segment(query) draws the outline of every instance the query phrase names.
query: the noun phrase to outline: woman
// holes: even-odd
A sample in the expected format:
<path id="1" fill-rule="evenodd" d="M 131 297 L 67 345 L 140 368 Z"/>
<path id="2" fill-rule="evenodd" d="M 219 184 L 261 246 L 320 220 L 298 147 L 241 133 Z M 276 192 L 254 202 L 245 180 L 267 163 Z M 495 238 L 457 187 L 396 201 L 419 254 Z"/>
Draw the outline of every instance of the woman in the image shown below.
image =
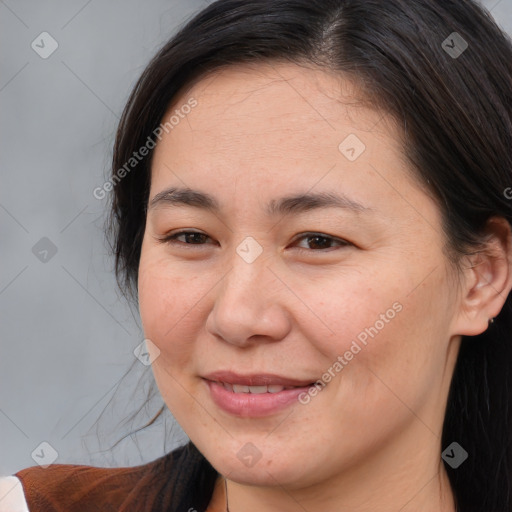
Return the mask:
<path id="1" fill-rule="evenodd" d="M 28 468 L 17 473 L 30 510 L 308 511 L 501 512 L 512 510 L 511 330 L 512 44 L 485 11 L 472 1 L 451 0 L 254 0 L 221 0 L 205 8 L 168 42 L 145 69 L 124 110 L 115 143 L 111 186 L 113 193 L 111 226 L 119 281 L 136 294 L 154 376 L 165 403 L 190 438 L 190 443 L 142 467 L 110 469 L 68 465 Z"/>

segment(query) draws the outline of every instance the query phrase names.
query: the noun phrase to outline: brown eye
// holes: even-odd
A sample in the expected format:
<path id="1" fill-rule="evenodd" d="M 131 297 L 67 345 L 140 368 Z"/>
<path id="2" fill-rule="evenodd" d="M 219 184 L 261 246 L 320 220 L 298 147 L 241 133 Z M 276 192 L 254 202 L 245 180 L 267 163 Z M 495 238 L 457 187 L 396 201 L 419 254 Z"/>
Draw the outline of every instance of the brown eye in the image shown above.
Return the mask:
<path id="1" fill-rule="evenodd" d="M 159 240 L 163 243 L 176 243 L 186 245 L 203 245 L 210 237 L 203 233 L 192 231 L 181 231 L 168 235 Z M 181 236 L 181 240 L 179 239 Z"/>
<path id="2" fill-rule="evenodd" d="M 347 246 L 352 244 L 344 240 L 332 237 L 328 235 L 322 234 L 312 233 L 308 233 L 302 236 L 297 240 L 305 240 L 307 245 L 307 250 L 318 252 L 318 250 L 328 249 L 332 248 L 334 243 L 338 246 Z M 304 247 L 300 247 L 299 246 L 300 250 L 304 250 Z"/>

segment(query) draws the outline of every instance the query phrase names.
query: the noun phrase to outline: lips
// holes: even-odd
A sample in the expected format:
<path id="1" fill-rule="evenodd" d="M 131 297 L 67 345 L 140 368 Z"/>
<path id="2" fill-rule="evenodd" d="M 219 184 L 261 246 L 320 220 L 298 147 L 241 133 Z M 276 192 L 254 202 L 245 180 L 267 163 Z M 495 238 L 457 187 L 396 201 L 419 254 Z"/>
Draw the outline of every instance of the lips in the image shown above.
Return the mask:
<path id="1" fill-rule="evenodd" d="M 247 418 L 259 418 L 278 413 L 291 406 L 298 404 L 298 397 L 307 391 L 318 380 L 310 379 L 299 379 L 273 374 L 266 373 L 241 375 L 230 371 L 218 371 L 208 374 L 203 377 L 206 388 L 212 401 L 225 412 L 235 416 Z"/>

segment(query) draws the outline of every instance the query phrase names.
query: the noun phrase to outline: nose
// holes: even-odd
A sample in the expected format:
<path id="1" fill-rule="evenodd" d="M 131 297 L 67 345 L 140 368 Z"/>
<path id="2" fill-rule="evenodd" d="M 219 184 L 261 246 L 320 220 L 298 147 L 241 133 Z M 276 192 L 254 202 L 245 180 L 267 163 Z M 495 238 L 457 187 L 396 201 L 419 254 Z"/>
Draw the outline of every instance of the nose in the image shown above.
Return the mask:
<path id="1" fill-rule="evenodd" d="M 268 259 L 261 257 L 252 263 L 248 263 L 235 254 L 230 269 L 215 289 L 214 304 L 206 322 L 207 331 L 229 343 L 242 347 L 257 343 L 278 341 L 286 337 L 291 327 L 291 316 L 285 305 L 287 297 L 290 293 L 269 265 Z"/>

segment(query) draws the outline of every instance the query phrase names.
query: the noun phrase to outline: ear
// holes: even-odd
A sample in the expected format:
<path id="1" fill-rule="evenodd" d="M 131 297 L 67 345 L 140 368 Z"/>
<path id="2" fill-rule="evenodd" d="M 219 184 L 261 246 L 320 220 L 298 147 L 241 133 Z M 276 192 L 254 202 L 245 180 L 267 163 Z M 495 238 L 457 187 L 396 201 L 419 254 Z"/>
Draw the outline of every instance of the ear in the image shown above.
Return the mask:
<path id="1" fill-rule="evenodd" d="M 510 225 L 504 217 L 493 217 L 488 221 L 487 228 L 488 237 L 484 247 L 478 253 L 465 258 L 463 286 L 461 293 L 459 311 L 454 319 L 453 334 L 473 336 L 480 334 L 488 328 L 489 320 L 497 316 L 501 310 L 512 288 L 512 239 Z"/>

